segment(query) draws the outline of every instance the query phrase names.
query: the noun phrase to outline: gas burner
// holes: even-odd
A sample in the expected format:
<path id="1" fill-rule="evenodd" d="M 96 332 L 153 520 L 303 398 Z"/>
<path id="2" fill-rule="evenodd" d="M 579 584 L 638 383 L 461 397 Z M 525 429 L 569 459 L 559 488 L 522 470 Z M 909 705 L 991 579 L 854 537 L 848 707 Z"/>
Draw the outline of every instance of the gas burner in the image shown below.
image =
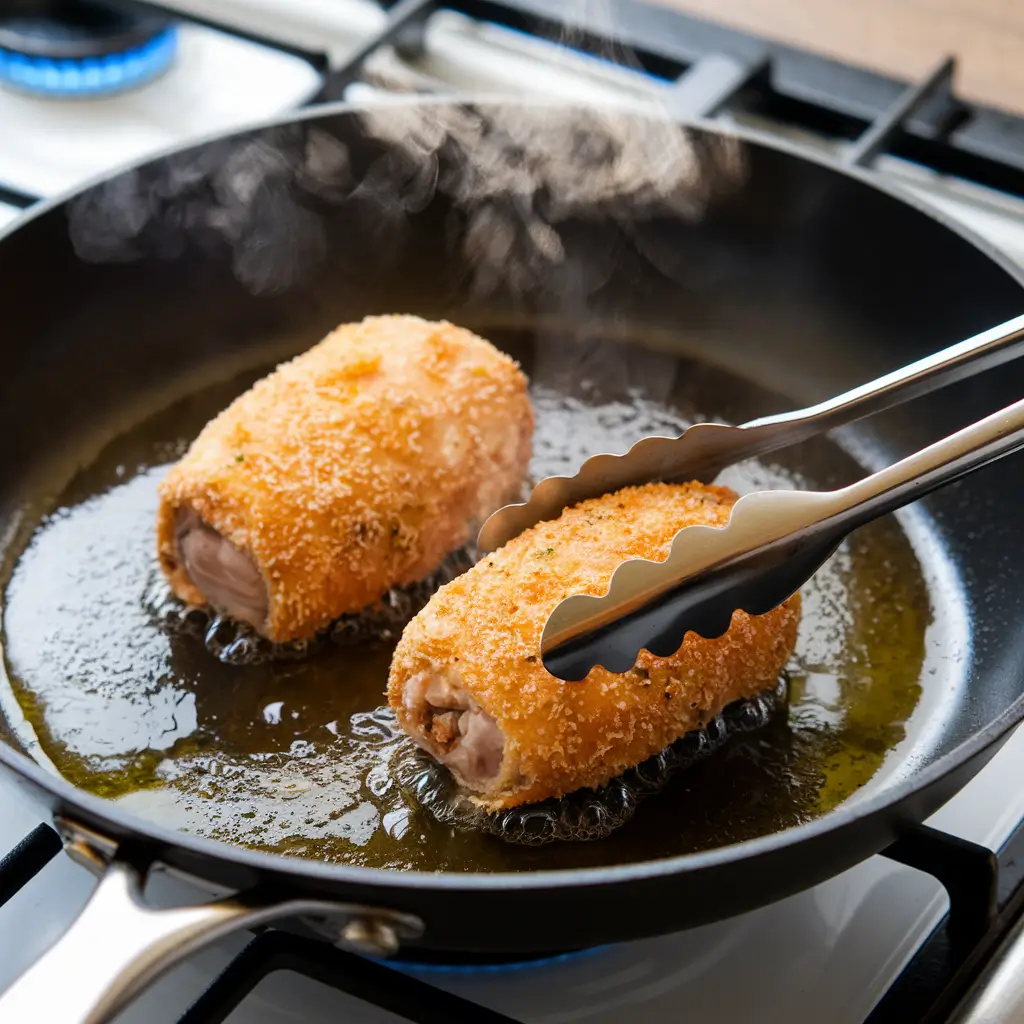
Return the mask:
<path id="1" fill-rule="evenodd" d="M 122 92 L 147 83 L 162 74 L 172 63 L 177 47 L 177 29 L 170 20 L 155 16 L 132 16 L 98 0 L 77 3 L 66 0 L 51 0 L 33 5 L 34 13 L 0 18 L 0 84 L 34 95 L 64 98 L 104 96 Z"/>

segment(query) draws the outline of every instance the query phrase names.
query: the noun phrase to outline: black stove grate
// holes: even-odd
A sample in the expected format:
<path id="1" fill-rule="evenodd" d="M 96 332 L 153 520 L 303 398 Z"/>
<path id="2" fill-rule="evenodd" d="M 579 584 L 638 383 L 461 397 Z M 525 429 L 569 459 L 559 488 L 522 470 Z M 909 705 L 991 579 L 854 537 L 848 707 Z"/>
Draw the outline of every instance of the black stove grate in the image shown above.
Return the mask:
<path id="1" fill-rule="evenodd" d="M 919 849 L 904 850 L 911 856 L 922 853 L 925 861 L 911 864 L 937 876 L 950 894 L 950 910 L 877 1005 L 865 1024 L 940 1024 L 948 1019 L 975 979 L 1024 912 L 1024 826 L 1022 822 L 1004 844 L 996 858 L 991 851 L 929 829 L 932 834 Z M 941 847 L 930 841 L 942 837 Z M 911 833 L 911 848 L 918 839 Z M 895 857 L 903 863 L 911 863 L 899 855 Z M 939 864 L 942 874 L 933 869 Z"/>
<path id="2" fill-rule="evenodd" d="M 949 912 L 870 1015 L 866 1024 L 938 1024 L 949 1016 L 992 953 L 1024 911 L 1024 825 L 1020 824 L 996 856 L 990 850 L 923 825 L 914 827 L 881 855 L 933 876 L 945 886 L 950 898 Z M 339 950 L 323 942 L 268 928 L 257 935 L 179 1020 L 178 1024 L 223 1024 L 265 978 L 279 971 L 290 971 L 336 989 L 415 1024 L 518 1024 L 515 1020 L 374 961 Z M 0 906 L 31 881 L 60 850 L 61 840 L 50 826 L 40 825 L 0 862 Z"/>
<path id="3" fill-rule="evenodd" d="M 883 152 L 1017 197 L 1024 197 L 1024 118 L 961 100 L 951 90 L 955 64 L 950 58 L 921 83 L 908 83 L 764 40 L 665 8 L 627 0 L 607 0 L 618 37 L 614 42 L 595 34 L 586 24 L 585 14 L 574 0 L 401 0 L 388 4 L 388 23 L 341 67 L 329 69 L 327 56 L 223 23 L 214 17 L 187 12 L 183 18 L 304 58 L 322 75 L 323 86 L 314 103 L 342 99 L 346 86 L 359 79 L 366 60 L 386 44 L 414 53 L 422 43 L 424 21 L 438 9 L 453 10 L 639 67 L 672 85 L 665 97 L 680 117 L 708 117 L 726 110 L 746 111 L 816 134 L 853 143 L 847 160 L 865 166 Z M 37 198 L 0 183 L 0 202 L 27 208 Z M 116 0 L 121 7 L 146 12 L 168 10 L 141 0 Z"/>
<path id="4" fill-rule="evenodd" d="M 178 1024 L 222 1024 L 264 978 L 279 971 L 291 971 L 339 990 L 415 1024 L 519 1024 L 511 1018 L 454 995 L 378 963 L 333 948 L 325 943 L 269 929 L 256 936 L 208 989 L 179 1020 Z"/>

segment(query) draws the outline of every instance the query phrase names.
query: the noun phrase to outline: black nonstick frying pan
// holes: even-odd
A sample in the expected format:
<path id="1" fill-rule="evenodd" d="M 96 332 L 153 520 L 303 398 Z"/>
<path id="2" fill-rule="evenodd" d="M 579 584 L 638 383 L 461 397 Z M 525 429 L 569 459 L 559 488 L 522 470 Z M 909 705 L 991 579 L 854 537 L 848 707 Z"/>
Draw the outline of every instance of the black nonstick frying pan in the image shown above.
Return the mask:
<path id="1" fill-rule="evenodd" d="M 528 955 L 633 939 L 734 915 L 814 885 L 882 849 L 956 793 L 992 756 L 1024 714 L 1024 585 L 1016 566 L 1024 476 L 1012 457 L 863 534 L 807 605 L 805 637 L 790 682 L 790 710 L 752 745 L 738 737 L 646 804 L 620 832 L 600 842 L 526 848 L 439 831 L 408 810 L 400 828 L 375 809 L 373 784 L 340 817 L 309 810 L 337 796 L 297 768 L 329 726 L 344 739 L 350 718 L 379 704 L 387 649 L 351 646 L 313 655 L 314 682 L 301 661 L 258 670 L 219 662 L 195 635 L 164 641 L 155 675 L 150 646 L 166 621 L 136 599 L 131 552 L 149 549 L 149 473 L 266 366 L 313 343 L 339 322 L 389 310 L 449 319 L 481 331 L 522 360 L 534 383 L 542 469 L 584 457 L 596 446 L 705 415 L 740 420 L 814 402 L 1021 313 L 1024 301 L 1020 271 L 943 218 L 876 187 L 864 174 L 835 169 L 751 137 L 668 123 L 637 112 L 491 103 L 471 107 L 405 98 L 363 110 L 337 106 L 167 155 L 46 206 L 1 238 L 0 520 L 6 671 L 0 762 L 59 823 L 71 852 L 103 876 L 92 905 L 64 939 L 0 1001 L 2 1020 L 103 1021 L 169 964 L 227 930 L 285 918 L 345 946 L 372 953 Z M 750 472 L 745 485 L 842 483 L 1020 398 L 1020 372 L 1012 366 L 963 383 Z M 134 891 L 154 863 L 236 898 L 172 912 L 147 909 Z M 226 779 L 250 779 L 257 763 L 274 766 L 248 812 Z M 154 741 L 154 708 L 173 696 L 166 743 Z M 221 798 L 232 811 L 217 823 L 196 809 Z M 307 783 L 267 796 L 290 772 Z"/>

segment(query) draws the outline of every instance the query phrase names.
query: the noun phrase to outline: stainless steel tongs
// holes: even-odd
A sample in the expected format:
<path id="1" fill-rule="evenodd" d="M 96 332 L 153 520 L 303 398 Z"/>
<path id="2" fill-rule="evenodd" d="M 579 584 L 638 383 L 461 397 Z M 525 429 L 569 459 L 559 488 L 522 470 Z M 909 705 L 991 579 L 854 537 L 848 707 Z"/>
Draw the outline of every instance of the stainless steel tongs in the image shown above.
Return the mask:
<path id="1" fill-rule="evenodd" d="M 554 609 L 545 626 L 541 651 L 546 668 L 561 679 L 580 680 L 597 664 L 617 672 L 629 670 L 642 648 L 662 657 L 675 652 L 689 629 L 711 638 L 726 631 L 735 608 L 757 615 L 774 608 L 802 586 L 852 530 L 1024 446 L 1024 404 L 1022 400 L 853 485 L 833 492 L 764 491 L 738 500 L 725 529 L 696 526 L 679 531 L 666 561 L 629 560 L 619 566 L 604 597 L 569 596 Z M 651 437 L 641 440 L 623 456 L 599 455 L 588 460 L 574 477 L 552 477 L 538 483 L 527 502 L 498 510 L 480 532 L 481 551 L 493 550 L 536 522 L 557 517 L 566 506 L 627 486 L 654 481 L 711 480 L 728 465 L 787 446 L 899 404 L 1011 360 L 1024 353 L 1024 315 L 811 408 L 735 426 L 696 423 L 677 438 Z"/>

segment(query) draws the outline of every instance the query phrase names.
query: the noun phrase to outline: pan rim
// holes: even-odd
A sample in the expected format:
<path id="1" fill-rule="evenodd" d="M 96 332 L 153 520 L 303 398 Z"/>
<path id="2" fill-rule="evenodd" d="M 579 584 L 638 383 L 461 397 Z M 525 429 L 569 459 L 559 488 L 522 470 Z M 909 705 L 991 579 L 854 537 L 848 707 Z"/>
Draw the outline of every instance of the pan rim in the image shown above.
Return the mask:
<path id="1" fill-rule="evenodd" d="M 0 764 L 68 806 L 81 809 L 90 819 L 157 847 L 153 862 L 161 862 L 160 848 L 173 848 L 259 874 L 271 872 L 296 884 L 345 883 L 397 894 L 409 888 L 447 892 L 472 892 L 618 885 L 704 871 L 767 855 L 789 846 L 823 837 L 918 795 L 998 742 L 1024 719 L 1024 693 L 992 722 L 931 764 L 870 795 L 841 805 L 819 818 L 783 831 L 699 852 L 600 867 L 518 872 L 445 872 L 401 871 L 322 862 L 259 851 L 170 829 L 119 808 L 116 804 L 76 787 L 62 777 L 50 773 L 5 742 L 0 741 Z M 254 121 L 229 132 L 212 132 L 160 150 L 96 176 L 79 185 L 39 203 L 0 230 L 0 243 L 87 190 L 132 170 L 216 142 L 275 127 L 394 107 L 521 107 L 631 111 L 649 119 L 659 119 L 658 111 L 640 101 L 588 103 L 539 98 L 519 99 L 499 94 L 479 94 L 462 98 L 413 95 L 386 96 L 369 103 L 342 101 Z M 687 128 L 771 150 L 854 180 L 926 216 L 977 249 L 1021 287 L 1024 308 L 1024 269 L 990 241 L 919 197 L 880 180 L 869 170 L 844 165 L 758 129 L 678 117 L 665 112 L 662 117 Z"/>

